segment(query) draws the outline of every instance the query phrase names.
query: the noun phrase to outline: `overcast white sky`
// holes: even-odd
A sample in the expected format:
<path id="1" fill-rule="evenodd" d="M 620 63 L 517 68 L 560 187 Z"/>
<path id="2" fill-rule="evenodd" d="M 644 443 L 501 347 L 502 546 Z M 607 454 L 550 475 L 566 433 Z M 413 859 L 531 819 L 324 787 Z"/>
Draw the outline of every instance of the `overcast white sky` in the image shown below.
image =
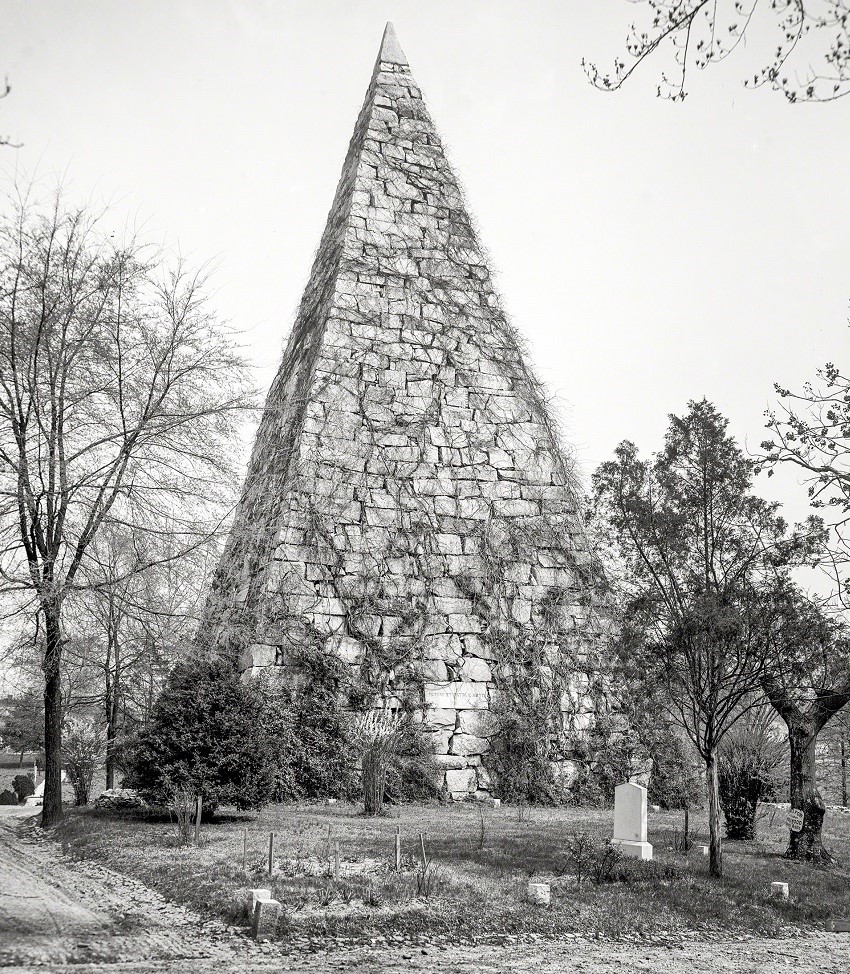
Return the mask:
<path id="1" fill-rule="evenodd" d="M 654 98 L 658 66 L 648 62 L 623 92 L 607 96 L 589 86 L 580 65 L 582 57 L 608 62 L 621 49 L 627 21 L 637 10 L 623 0 L 417 0 L 147 0 L 143 3 L 44 0 L 34 3 L 0 2 L 0 72 L 8 73 L 14 91 L 0 106 L 0 131 L 24 143 L 20 150 L 0 149 L 0 168 L 65 174 L 75 193 L 103 196 L 199 261 L 217 260 L 217 310 L 245 332 L 264 389 L 270 383 L 309 271 L 387 18 L 392 20 L 462 182 L 492 259 L 507 310 L 530 344 L 534 363 L 550 388 L 586 473 L 627 436 L 649 451 L 659 446 L 668 413 L 705 394 L 731 418 L 735 432 L 757 446 L 774 381 L 796 387 L 826 360 L 845 360 L 850 279 L 846 241 L 850 196 L 850 99 L 832 104 L 789 106 L 777 93 L 744 91 L 740 80 L 754 69 L 753 48 L 773 41 L 765 29 L 723 67 L 695 75 L 691 95 L 682 105 Z"/>

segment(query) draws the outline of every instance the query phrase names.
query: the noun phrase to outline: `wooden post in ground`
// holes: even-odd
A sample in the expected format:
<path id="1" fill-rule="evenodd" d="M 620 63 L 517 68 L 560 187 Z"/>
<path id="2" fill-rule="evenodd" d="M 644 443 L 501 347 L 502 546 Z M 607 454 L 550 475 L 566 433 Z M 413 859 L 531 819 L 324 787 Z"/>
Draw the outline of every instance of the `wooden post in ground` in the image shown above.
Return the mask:
<path id="1" fill-rule="evenodd" d="M 422 855 L 423 869 L 427 868 L 428 862 L 426 853 L 425 842 L 425 833 L 420 832 L 419 835 Z"/>
<path id="2" fill-rule="evenodd" d="M 275 833 L 271 831 L 269 841 L 268 864 L 268 872 L 269 876 L 273 876 L 274 866 L 275 838 Z"/>
<path id="3" fill-rule="evenodd" d="M 243 831 L 243 843 L 242 866 L 243 873 L 247 873 L 247 857 L 248 835 L 248 830 L 246 826 Z"/>
<path id="4" fill-rule="evenodd" d="M 197 799 L 196 817 L 194 838 L 196 846 L 200 846 L 200 835 L 202 811 L 202 796 L 199 792 Z"/>
<path id="5" fill-rule="evenodd" d="M 401 872 L 401 848 L 400 825 L 396 825 L 395 848 L 395 868 L 396 872 Z"/>
<path id="6" fill-rule="evenodd" d="M 337 881 L 340 876 L 340 843 L 339 839 L 334 839 L 334 877 Z"/>

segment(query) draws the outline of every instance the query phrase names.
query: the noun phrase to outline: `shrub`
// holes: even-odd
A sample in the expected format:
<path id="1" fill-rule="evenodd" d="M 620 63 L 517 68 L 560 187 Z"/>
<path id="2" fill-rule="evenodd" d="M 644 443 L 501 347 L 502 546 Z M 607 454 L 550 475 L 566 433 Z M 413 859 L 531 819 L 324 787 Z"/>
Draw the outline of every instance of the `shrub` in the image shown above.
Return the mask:
<path id="1" fill-rule="evenodd" d="M 754 839 L 756 834 L 756 815 L 758 802 L 773 795 L 773 773 L 783 758 L 784 746 L 772 731 L 771 715 L 756 710 L 738 722 L 722 742 L 718 755 L 718 782 L 720 802 L 726 821 L 727 838 L 749 840 Z"/>
<path id="2" fill-rule="evenodd" d="M 591 865 L 594 855 L 594 840 L 589 833 L 583 832 L 573 835 L 568 835 L 565 842 L 567 853 L 567 861 L 572 865 L 579 887 L 584 878 L 589 874 Z"/>
<path id="3" fill-rule="evenodd" d="M 497 730 L 490 738 L 490 748 L 484 759 L 486 769 L 493 774 L 498 784 L 499 794 L 508 801 L 521 802 L 526 801 L 544 804 L 559 804 L 565 800 L 565 791 L 556 778 L 553 762 L 558 756 L 552 743 L 553 723 L 545 700 L 541 701 L 529 696 L 522 708 L 513 699 L 509 703 L 500 697 L 491 712 Z"/>
<path id="4" fill-rule="evenodd" d="M 6 789 L 0 793 L 0 805 L 19 805 L 18 798 L 14 791 Z"/>
<path id="5" fill-rule="evenodd" d="M 622 859 L 622 851 L 609 840 L 596 846 L 590 864 L 590 874 L 593 882 L 599 885 L 620 880 L 620 871 L 619 867 Z"/>
<path id="6" fill-rule="evenodd" d="M 168 805 L 177 788 L 202 796 L 204 813 L 209 816 L 221 803 L 231 803 L 242 809 L 260 807 L 272 798 L 284 743 L 276 740 L 270 730 L 262 680 L 242 681 L 230 661 L 215 658 L 207 660 L 187 660 L 175 667 L 153 709 L 149 723 L 137 737 L 130 750 L 129 783 L 157 804 Z"/>
<path id="7" fill-rule="evenodd" d="M 630 780 L 633 768 L 634 756 L 630 738 L 623 733 L 623 728 L 607 717 L 598 716 L 587 730 L 572 736 L 572 755 L 579 768 L 570 783 L 571 798 L 577 804 L 583 806 L 609 805 L 613 802 L 615 786 Z"/>
<path id="8" fill-rule="evenodd" d="M 567 864 L 571 865 L 579 886 L 588 875 L 596 885 L 617 881 L 621 878 L 621 864 L 624 860 L 620 849 L 609 840 L 599 842 L 586 832 L 568 835 L 565 842 L 567 850 Z"/>
<path id="9" fill-rule="evenodd" d="M 18 797 L 19 802 L 23 803 L 28 797 L 34 794 L 35 788 L 32 775 L 28 774 L 16 775 L 13 781 L 13 788 Z"/>
<path id="10" fill-rule="evenodd" d="M 197 808 L 197 794 L 191 786 L 175 784 L 165 781 L 165 790 L 168 797 L 168 809 L 174 823 L 178 841 L 181 846 L 190 844 L 193 839 Z"/>
<path id="11" fill-rule="evenodd" d="M 616 786 L 631 779 L 635 771 L 649 768 L 648 800 L 665 808 L 691 808 L 701 804 L 704 787 L 701 772 L 689 754 L 684 743 L 667 722 L 661 719 L 651 720 L 644 714 L 630 714 L 634 726 L 629 727 L 624 720 L 600 715 L 586 731 L 574 737 L 572 745 L 574 759 L 580 767 L 570 784 L 571 797 L 579 805 L 611 805 Z"/>
<path id="12" fill-rule="evenodd" d="M 415 722 L 409 714 L 404 714 L 401 725 L 401 739 L 397 756 L 387 769 L 385 800 L 390 804 L 408 800 L 423 800 L 437 796 L 438 790 L 435 784 L 436 770 L 433 746 L 428 744 L 422 732 L 421 725 Z"/>
<path id="13" fill-rule="evenodd" d="M 356 751 L 350 736 L 350 723 L 345 707 L 349 676 L 347 666 L 333 655 L 311 649 L 302 649 L 292 653 L 288 661 L 288 682 L 271 679 L 261 681 L 266 706 L 263 719 L 266 732 L 276 740 L 279 754 L 274 793 L 275 801 L 352 797 L 356 789 Z"/>
<path id="14" fill-rule="evenodd" d="M 70 717 L 65 722 L 62 741 L 63 763 L 75 793 L 75 804 L 81 807 L 88 804 L 94 772 L 104 762 L 106 749 L 106 730 L 93 719 Z"/>
<path id="15" fill-rule="evenodd" d="M 442 879 L 439 865 L 432 860 L 426 863 L 422 863 L 415 873 L 416 889 L 416 894 L 418 898 L 427 899 L 438 892 L 442 884 Z"/>
<path id="16" fill-rule="evenodd" d="M 354 735 L 361 750 L 362 782 L 365 814 L 373 816 L 381 813 L 384 801 L 388 767 L 398 759 L 403 735 L 401 718 L 395 711 L 384 710 L 380 711 L 370 711 L 356 718 L 354 725 Z"/>

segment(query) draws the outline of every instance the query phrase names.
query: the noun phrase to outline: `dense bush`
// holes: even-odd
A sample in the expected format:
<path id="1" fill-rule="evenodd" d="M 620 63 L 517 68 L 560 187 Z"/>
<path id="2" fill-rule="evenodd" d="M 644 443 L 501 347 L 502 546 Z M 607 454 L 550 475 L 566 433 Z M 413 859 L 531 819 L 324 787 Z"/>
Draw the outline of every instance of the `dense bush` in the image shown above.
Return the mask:
<path id="1" fill-rule="evenodd" d="M 17 805 L 19 804 L 17 795 L 12 790 L 6 789 L 0 793 L 0 805 Z"/>
<path id="2" fill-rule="evenodd" d="M 622 719 L 601 716 L 584 732 L 575 736 L 572 743 L 572 754 L 578 768 L 570 786 L 571 796 L 577 805 L 611 805 L 616 786 L 631 779 L 639 771 L 648 771 L 648 801 L 668 809 L 692 808 L 702 804 L 704 792 L 703 778 L 685 744 L 664 719 L 638 719 L 632 714 L 632 725 L 627 727 Z"/>
<path id="3" fill-rule="evenodd" d="M 571 755 L 577 766 L 576 772 L 570 783 L 570 793 L 572 801 L 581 806 L 610 805 L 613 801 L 616 786 L 629 780 L 637 767 L 636 756 L 631 736 L 626 734 L 621 724 L 607 717 L 599 716 L 585 731 L 572 735 L 571 746 Z M 642 754 L 638 757 L 640 765 L 645 767 L 647 762 L 646 756 Z"/>
<path id="4" fill-rule="evenodd" d="M 774 799 L 774 773 L 784 757 L 784 743 L 774 734 L 770 721 L 771 714 L 754 711 L 738 723 L 722 742 L 718 755 L 718 783 L 720 803 L 725 817 L 727 838 L 749 840 L 756 837 L 756 818 L 758 801 Z"/>
<path id="5" fill-rule="evenodd" d="M 215 658 L 206 660 L 186 660 L 174 668 L 152 711 L 150 721 L 138 735 L 130 750 L 128 785 L 137 788 L 154 803 L 170 804 L 176 792 L 189 790 L 202 796 L 205 813 L 212 813 L 220 804 L 231 803 L 242 809 L 260 807 L 273 797 L 281 756 L 285 756 L 290 741 L 276 737 L 277 726 L 269 717 L 270 711 L 264 699 L 266 688 L 262 681 L 242 681 L 232 662 Z"/>
<path id="6" fill-rule="evenodd" d="M 266 707 L 263 719 L 265 731 L 273 737 L 279 747 L 273 798 L 279 802 L 332 797 L 351 797 L 357 789 L 357 757 L 350 733 L 350 722 L 344 705 L 348 694 L 348 669 L 342 661 L 324 652 L 304 650 L 292 654 L 287 661 L 289 670 L 287 683 L 277 680 L 261 680 Z"/>
<path id="7" fill-rule="evenodd" d="M 496 704 L 491 713 L 497 731 L 490 737 L 490 749 L 484 757 L 485 769 L 494 776 L 500 796 L 509 801 L 525 801 L 543 804 L 559 804 L 565 800 L 565 791 L 556 777 L 553 761 L 557 756 L 553 749 L 551 717 L 545 705 L 535 706 L 533 700 L 529 698 L 528 705 L 522 709 Z"/>
<path id="8" fill-rule="evenodd" d="M 13 781 L 13 788 L 18 797 L 19 802 L 23 802 L 30 796 L 34 794 L 35 788 L 32 776 L 28 774 L 16 775 Z"/>
<path id="9" fill-rule="evenodd" d="M 354 738 L 350 707 L 365 702 L 356 696 L 363 690 L 353 685 L 347 666 L 335 656 L 308 648 L 288 653 L 284 679 L 274 676 L 242 680 L 233 666 L 222 660 L 186 662 L 176 667 L 154 708 L 150 721 L 128 748 L 128 785 L 139 789 L 152 802 L 173 805 L 176 794 L 185 797 L 186 789 L 201 793 L 206 814 L 225 802 L 241 808 L 259 807 L 269 801 L 290 801 L 354 797 L 360 784 L 360 754 Z M 433 793 L 428 752 L 408 716 L 403 714 L 400 753 L 387 770 L 386 789 L 389 802 Z"/>
<path id="10" fill-rule="evenodd" d="M 392 804 L 407 801 L 423 800 L 436 797 L 438 792 L 435 782 L 438 770 L 434 758 L 434 748 L 426 742 L 421 730 L 421 725 L 414 720 L 410 714 L 405 714 L 401 726 L 402 736 L 396 760 L 388 767 L 385 798 L 387 802 Z"/>

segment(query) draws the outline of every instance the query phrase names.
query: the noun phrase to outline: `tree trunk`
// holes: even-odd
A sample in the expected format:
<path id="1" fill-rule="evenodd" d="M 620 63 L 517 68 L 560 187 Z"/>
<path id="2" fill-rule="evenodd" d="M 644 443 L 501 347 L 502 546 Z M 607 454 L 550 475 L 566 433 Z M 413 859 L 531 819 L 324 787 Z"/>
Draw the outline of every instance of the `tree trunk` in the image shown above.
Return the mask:
<path id="1" fill-rule="evenodd" d="M 791 831 L 788 847 L 785 854 L 786 858 L 823 862 L 831 862 L 833 857 L 822 846 L 822 826 L 825 813 L 825 805 L 816 784 L 816 747 L 818 728 L 811 722 L 794 722 L 788 723 L 790 754 L 790 794 L 791 808 L 801 810 L 804 816 L 802 831 Z"/>
<path id="2" fill-rule="evenodd" d="M 111 656 L 114 662 L 111 677 L 107 683 L 107 733 L 105 767 L 106 780 L 105 784 L 107 789 L 114 789 L 116 743 L 118 732 L 119 709 L 121 676 L 120 651 L 117 635 L 111 640 L 113 644 Z"/>
<path id="3" fill-rule="evenodd" d="M 362 767 L 364 803 L 365 814 L 369 816 L 376 816 L 381 814 L 383 806 L 386 781 L 386 764 L 383 754 L 377 749 L 371 750 L 367 749 L 362 758 Z"/>
<path id="4" fill-rule="evenodd" d="M 709 826 L 709 874 L 715 877 L 722 877 L 721 811 L 719 797 L 717 756 L 716 751 L 712 751 L 706 759 L 706 781 L 708 800 Z"/>
<path id="5" fill-rule="evenodd" d="M 840 741 L 840 758 L 841 778 L 842 800 L 842 806 L 846 808 L 848 804 L 847 761 L 846 748 L 846 744 L 843 735 Z"/>
<path id="6" fill-rule="evenodd" d="M 45 682 L 44 691 L 44 716 L 45 722 L 44 745 L 45 755 L 43 804 L 42 809 L 42 827 L 49 827 L 59 822 L 63 816 L 61 772 L 62 738 L 62 706 L 60 676 L 60 667 L 62 647 L 58 604 L 47 603 L 42 606 L 44 616 L 46 645 L 43 668 Z"/>

